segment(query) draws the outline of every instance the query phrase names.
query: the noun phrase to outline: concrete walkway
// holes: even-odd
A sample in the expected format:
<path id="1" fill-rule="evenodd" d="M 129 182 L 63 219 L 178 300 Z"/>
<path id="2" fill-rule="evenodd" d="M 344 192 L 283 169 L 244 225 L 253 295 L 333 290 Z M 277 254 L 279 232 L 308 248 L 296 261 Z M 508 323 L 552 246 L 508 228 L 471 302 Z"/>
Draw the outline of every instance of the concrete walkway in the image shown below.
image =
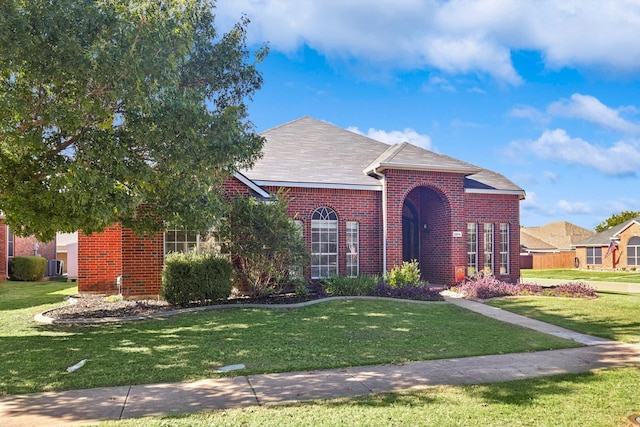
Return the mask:
<path id="1" fill-rule="evenodd" d="M 3 427 L 76 425 L 154 415 L 173 414 L 256 405 L 264 405 L 315 399 L 343 397 L 437 385 L 456 384 L 472 384 L 530 378 L 565 373 L 578 373 L 603 368 L 640 365 L 640 345 L 630 345 L 581 334 L 511 313 L 476 302 L 457 298 L 447 298 L 448 302 L 496 319 L 564 338 L 572 339 L 586 345 L 580 348 L 415 362 L 398 365 L 382 365 L 318 371 L 243 376 L 174 383 L 126 386 L 0 397 L 0 423 Z"/>
<path id="2" fill-rule="evenodd" d="M 628 293 L 640 293 L 640 283 L 603 282 L 599 281 L 574 280 L 574 282 L 583 282 L 588 284 L 600 291 L 608 291 Z M 570 282 L 570 280 L 564 279 L 549 279 L 527 278 L 523 278 L 520 282 L 525 283 L 538 284 L 542 286 L 552 286 Z"/>

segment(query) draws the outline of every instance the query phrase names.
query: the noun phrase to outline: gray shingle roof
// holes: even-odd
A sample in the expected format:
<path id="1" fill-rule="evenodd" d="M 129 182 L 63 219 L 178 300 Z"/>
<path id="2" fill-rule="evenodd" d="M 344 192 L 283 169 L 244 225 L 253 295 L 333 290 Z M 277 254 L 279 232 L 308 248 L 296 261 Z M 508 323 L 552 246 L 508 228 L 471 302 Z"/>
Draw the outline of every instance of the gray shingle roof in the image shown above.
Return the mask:
<path id="1" fill-rule="evenodd" d="M 317 186 L 381 189 L 381 181 L 369 175 L 375 169 L 382 171 L 389 168 L 456 172 L 466 175 L 465 184 L 467 188 L 483 191 L 515 191 L 525 195 L 522 189 L 501 175 L 451 157 L 435 153 L 407 143 L 389 145 L 310 117 L 304 117 L 270 129 L 262 133 L 266 140 L 262 158 L 258 160 L 252 169 L 240 172 L 259 185 L 274 185 L 319 187 Z"/>
<path id="2" fill-rule="evenodd" d="M 606 246 L 610 243 L 612 238 L 625 229 L 634 222 L 639 223 L 640 225 L 640 216 L 624 222 L 608 229 L 593 236 L 576 243 L 573 247 L 584 246 Z"/>

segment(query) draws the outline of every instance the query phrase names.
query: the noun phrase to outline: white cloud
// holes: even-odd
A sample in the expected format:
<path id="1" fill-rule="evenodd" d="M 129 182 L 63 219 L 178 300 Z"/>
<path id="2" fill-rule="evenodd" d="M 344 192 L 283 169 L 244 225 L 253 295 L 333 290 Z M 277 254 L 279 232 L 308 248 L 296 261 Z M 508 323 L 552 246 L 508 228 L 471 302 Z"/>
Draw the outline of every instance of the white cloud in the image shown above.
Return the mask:
<path id="1" fill-rule="evenodd" d="M 538 214 L 544 215 L 548 216 L 553 215 L 554 212 L 539 201 L 536 192 L 527 192 L 525 199 L 520 202 L 520 206 L 523 213 Z"/>
<path id="2" fill-rule="evenodd" d="M 456 90 L 452 83 L 447 79 L 443 77 L 439 76 L 430 76 L 428 80 L 424 83 L 422 88 L 427 92 L 430 92 L 434 90 L 442 90 L 440 91 L 455 93 Z"/>
<path id="3" fill-rule="evenodd" d="M 594 145 L 580 138 L 571 138 L 563 128 L 554 130 L 546 130 L 537 140 L 530 143 L 528 147 L 537 157 L 545 159 L 590 167 L 608 175 L 638 175 L 640 170 L 640 148 L 632 142 L 619 141 L 610 147 L 602 147 Z"/>
<path id="4" fill-rule="evenodd" d="M 371 128 L 365 133 L 361 131 L 356 127 L 349 127 L 348 130 L 388 144 L 396 144 L 404 142 L 408 142 L 412 144 L 428 150 L 432 150 L 432 143 L 431 138 L 427 135 L 423 135 L 410 128 L 407 128 L 401 131 L 387 131 Z"/>
<path id="5" fill-rule="evenodd" d="M 554 172 L 550 171 L 545 171 L 543 174 L 544 177 L 548 182 L 553 183 L 557 183 L 558 181 L 558 174 Z"/>
<path id="6" fill-rule="evenodd" d="M 249 28 L 250 40 L 254 42 L 269 42 L 273 49 L 293 53 L 305 44 L 327 57 L 371 64 L 394 69 L 418 69 L 435 68 L 451 74 L 477 73 L 491 76 L 502 82 L 518 85 L 522 80 L 511 62 L 511 52 L 518 50 L 539 51 L 548 68 L 577 67 L 597 68 L 608 74 L 638 72 L 640 66 L 640 2 L 629 0 L 606 2 L 575 0 L 451 0 L 446 2 L 435 0 L 315 0 L 298 1 L 283 0 L 218 0 L 216 13 L 220 29 L 227 29 L 245 13 L 252 21 Z"/>
<path id="7" fill-rule="evenodd" d="M 549 120 L 546 114 L 535 108 L 530 106 L 520 106 L 512 109 L 508 114 L 513 117 L 527 119 L 534 123 L 547 124 Z"/>
<path id="8" fill-rule="evenodd" d="M 588 121 L 624 134 L 633 135 L 640 135 L 640 125 L 627 120 L 620 115 L 620 111 L 628 110 L 628 107 L 624 107 L 620 110 L 613 109 L 605 105 L 595 97 L 576 93 L 572 95 L 570 99 L 564 99 L 550 104 L 547 110 L 549 114 L 581 119 Z"/>
<path id="9" fill-rule="evenodd" d="M 571 214 L 587 214 L 591 213 L 592 209 L 587 203 L 579 202 L 571 202 L 564 200 L 559 200 L 557 204 L 560 210 L 566 213 Z"/>

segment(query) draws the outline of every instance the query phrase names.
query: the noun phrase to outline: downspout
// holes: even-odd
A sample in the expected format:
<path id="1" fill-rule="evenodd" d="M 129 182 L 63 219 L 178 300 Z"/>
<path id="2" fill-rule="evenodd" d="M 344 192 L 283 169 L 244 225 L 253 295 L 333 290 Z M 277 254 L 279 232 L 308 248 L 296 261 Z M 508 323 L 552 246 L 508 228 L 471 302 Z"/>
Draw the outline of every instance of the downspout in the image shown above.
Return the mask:
<path id="1" fill-rule="evenodd" d="M 383 251 L 383 277 L 386 278 L 387 254 L 387 225 L 388 221 L 387 214 L 387 194 L 386 177 L 385 175 L 374 170 L 374 173 L 382 177 L 381 181 L 382 183 L 382 205 L 383 227 L 383 243 L 382 247 Z"/>

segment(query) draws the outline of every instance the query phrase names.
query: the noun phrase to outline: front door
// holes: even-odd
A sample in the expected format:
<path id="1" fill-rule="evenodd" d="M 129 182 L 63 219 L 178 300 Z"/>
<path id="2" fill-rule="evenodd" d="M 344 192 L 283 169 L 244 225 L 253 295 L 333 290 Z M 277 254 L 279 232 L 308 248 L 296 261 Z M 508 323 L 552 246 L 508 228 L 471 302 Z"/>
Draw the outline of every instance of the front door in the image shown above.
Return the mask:
<path id="1" fill-rule="evenodd" d="M 403 208 L 402 226 L 403 252 L 403 261 L 419 260 L 419 220 L 417 211 L 413 205 L 409 202 L 405 201 Z"/>

